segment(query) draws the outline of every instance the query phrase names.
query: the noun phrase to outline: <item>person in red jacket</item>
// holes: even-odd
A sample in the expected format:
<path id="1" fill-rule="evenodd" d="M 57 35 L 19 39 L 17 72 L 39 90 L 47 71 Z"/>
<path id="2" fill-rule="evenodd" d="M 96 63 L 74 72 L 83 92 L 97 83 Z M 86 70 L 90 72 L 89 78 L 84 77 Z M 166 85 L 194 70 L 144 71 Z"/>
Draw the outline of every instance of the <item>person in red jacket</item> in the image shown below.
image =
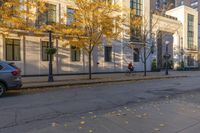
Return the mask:
<path id="1" fill-rule="evenodd" d="M 130 72 L 133 72 L 134 71 L 134 67 L 131 61 L 128 65 L 128 68 Z"/>

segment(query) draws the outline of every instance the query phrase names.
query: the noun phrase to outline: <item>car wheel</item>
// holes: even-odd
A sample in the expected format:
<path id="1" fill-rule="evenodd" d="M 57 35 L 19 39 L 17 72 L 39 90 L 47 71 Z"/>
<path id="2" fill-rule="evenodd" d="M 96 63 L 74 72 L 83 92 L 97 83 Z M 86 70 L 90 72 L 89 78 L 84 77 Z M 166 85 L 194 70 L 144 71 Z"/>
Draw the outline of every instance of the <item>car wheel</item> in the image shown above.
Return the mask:
<path id="1" fill-rule="evenodd" d="M 6 88 L 4 84 L 0 83 L 0 98 L 5 92 Z"/>

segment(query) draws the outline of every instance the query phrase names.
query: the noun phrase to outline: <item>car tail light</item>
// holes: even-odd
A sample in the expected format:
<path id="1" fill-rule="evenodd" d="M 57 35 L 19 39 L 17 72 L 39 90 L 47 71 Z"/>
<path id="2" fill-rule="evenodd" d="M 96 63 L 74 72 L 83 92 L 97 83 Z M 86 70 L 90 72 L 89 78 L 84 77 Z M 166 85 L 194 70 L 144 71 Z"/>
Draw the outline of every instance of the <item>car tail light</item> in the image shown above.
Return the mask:
<path id="1" fill-rule="evenodd" d="M 13 76 L 17 76 L 20 75 L 21 71 L 18 69 L 16 70 L 11 72 Z"/>

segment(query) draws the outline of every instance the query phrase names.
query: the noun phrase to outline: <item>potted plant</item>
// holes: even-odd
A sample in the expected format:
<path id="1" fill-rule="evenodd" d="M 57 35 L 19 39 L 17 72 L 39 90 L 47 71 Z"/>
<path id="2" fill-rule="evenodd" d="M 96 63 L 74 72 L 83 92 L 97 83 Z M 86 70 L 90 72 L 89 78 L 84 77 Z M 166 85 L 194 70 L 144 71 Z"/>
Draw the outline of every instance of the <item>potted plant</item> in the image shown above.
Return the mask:
<path id="1" fill-rule="evenodd" d="M 55 48 L 46 48 L 45 52 L 49 55 L 52 55 L 56 53 L 57 51 L 57 49 Z"/>
<path id="2" fill-rule="evenodd" d="M 157 69 L 157 63 L 156 59 L 153 59 L 151 67 L 151 71 L 156 72 L 160 71 Z"/>

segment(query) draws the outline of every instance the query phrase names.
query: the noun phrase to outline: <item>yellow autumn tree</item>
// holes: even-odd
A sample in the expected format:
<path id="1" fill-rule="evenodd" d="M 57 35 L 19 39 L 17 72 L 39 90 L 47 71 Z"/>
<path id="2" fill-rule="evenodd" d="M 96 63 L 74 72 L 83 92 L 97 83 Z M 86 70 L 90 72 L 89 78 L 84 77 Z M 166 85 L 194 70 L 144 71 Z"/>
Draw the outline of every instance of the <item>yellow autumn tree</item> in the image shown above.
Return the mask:
<path id="1" fill-rule="evenodd" d="M 63 36 L 68 35 L 72 36 L 69 38 L 67 38 L 68 42 L 68 44 L 73 45 L 76 47 L 81 48 L 88 54 L 89 68 L 89 79 L 93 78 L 92 77 L 92 60 L 91 62 L 93 49 L 101 45 L 103 40 L 111 41 L 114 39 L 118 38 L 119 34 L 121 33 L 122 25 L 123 18 L 121 14 L 122 9 L 117 3 L 111 2 L 108 0 L 74 0 L 75 8 L 76 9 L 73 18 L 74 21 L 69 25 L 64 25 L 60 26 L 59 31 L 59 33 L 63 35 Z"/>

